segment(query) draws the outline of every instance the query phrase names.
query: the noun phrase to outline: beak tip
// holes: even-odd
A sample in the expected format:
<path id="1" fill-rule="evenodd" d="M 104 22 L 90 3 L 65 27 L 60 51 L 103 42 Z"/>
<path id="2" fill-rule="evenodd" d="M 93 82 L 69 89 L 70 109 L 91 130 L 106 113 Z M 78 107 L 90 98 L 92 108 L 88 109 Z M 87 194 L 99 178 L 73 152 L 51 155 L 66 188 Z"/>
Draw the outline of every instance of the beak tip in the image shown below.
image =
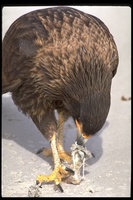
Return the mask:
<path id="1" fill-rule="evenodd" d="M 84 138 L 81 136 L 76 139 L 78 140 L 76 140 L 78 145 L 85 146 L 85 142 L 86 142 Z"/>

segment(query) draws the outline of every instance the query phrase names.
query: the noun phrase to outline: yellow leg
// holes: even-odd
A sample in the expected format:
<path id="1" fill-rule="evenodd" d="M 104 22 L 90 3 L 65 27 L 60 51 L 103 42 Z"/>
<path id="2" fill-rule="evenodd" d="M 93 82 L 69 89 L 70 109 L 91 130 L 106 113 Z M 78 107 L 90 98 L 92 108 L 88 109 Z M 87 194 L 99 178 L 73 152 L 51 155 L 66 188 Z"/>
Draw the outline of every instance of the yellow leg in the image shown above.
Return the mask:
<path id="1" fill-rule="evenodd" d="M 60 159 L 69 163 L 71 162 L 71 159 L 70 152 L 66 152 L 63 148 L 59 148 L 58 150 L 57 148 L 58 154 Z M 53 156 L 52 153 L 52 149 L 50 148 L 43 148 L 39 149 L 39 151 L 37 153 L 43 152 L 44 156 L 49 157 L 49 156 Z"/>
<path id="2" fill-rule="evenodd" d="M 60 159 L 61 159 L 69 163 L 71 162 L 71 158 L 70 153 L 69 153 L 65 151 L 63 146 L 64 132 L 64 124 L 66 119 L 66 115 L 62 112 L 60 113 L 59 113 L 58 128 L 57 144 L 57 148 L 59 155 Z"/>
<path id="3" fill-rule="evenodd" d="M 49 175 L 41 175 L 37 176 L 36 180 L 37 184 L 42 184 L 44 182 L 50 182 L 54 181 L 55 185 L 59 186 L 61 191 L 63 191 L 60 185 L 62 178 L 64 178 L 68 176 L 69 172 L 73 173 L 73 170 L 70 169 L 64 166 L 60 163 L 60 160 L 56 146 L 56 134 L 54 134 L 51 140 L 51 147 L 53 155 L 54 163 L 54 168 L 53 172 Z"/>
<path id="4" fill-rule="evenodd" d="M 67 162 L 68 163 L 72 162 L 71 161 L 71 159 L 70 152 L 66 152 L 64 149 L 63 145 L 64 133 L 63 134 L 64 129 L 64 125 L 66 118 L 65 114 L 62 112 L 60 113 L 59 114 L 59 118 L 58 123 L 57 134 L 56 143 L 58 154 L 60 159 Z M 42 153 L 46 156 L 52 156 L 52 150 L 51 148 L 45 149 L 47 148 L 42 148 L 36 153 L 44 152 Z"/>

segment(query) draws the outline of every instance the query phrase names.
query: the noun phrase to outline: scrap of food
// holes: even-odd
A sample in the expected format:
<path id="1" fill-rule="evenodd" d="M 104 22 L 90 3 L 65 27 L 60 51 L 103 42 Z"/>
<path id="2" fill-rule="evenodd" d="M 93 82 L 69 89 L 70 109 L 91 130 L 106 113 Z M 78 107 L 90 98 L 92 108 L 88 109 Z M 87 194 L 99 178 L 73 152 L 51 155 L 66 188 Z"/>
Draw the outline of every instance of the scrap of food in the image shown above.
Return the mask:
<path id="1" fill-rule="evenodd" d="M 70 166 L 71 170 L 72 168 L 74 172 L 74 176 L 73 174 L 69 174 L 71 175 L 65 180 L 65 182 L 75 184 L 79 184 L 84 178 L 84 171 L 86 162 L 89 158 L 93 157 L 92 153 L 89 151 L 88 151 L 86 147 L 76 144 L 78 143 L 76 141 L 73 145 L 72 143 L 71 152 L 72 160 Z"/>

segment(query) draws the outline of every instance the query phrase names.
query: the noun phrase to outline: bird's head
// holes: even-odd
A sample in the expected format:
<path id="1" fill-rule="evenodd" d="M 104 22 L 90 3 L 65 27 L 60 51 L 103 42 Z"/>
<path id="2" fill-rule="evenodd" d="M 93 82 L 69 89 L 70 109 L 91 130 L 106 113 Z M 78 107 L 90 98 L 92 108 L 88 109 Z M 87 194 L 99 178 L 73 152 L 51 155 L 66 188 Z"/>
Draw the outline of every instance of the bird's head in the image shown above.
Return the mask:
<path id="1" fill-rule="evenodd" d="M 84 98 L 81 102 L 80 105 L 80 109 L 79 116 L 75 116 L 74 119 L 77 129 L 78 132 L 77 137 L 77 143 L 80 145 L 84 145 L 87 140 L 93 135 L 99 131 L 103 126 L 105 122 L 109 111 L 110 105 L 110 94 L 105 93 L 97 92 L 89 95 L 88 98 Z"/>
<path id="2" fill-rule="evenodd" d="M 70 112 L 75 122 L 77 129 L 78 134 L 77 135 L 77 143 L 84 146 L 85 142 L 93 135 L 99 131 L 101 129 L 105 122 L 109 111 L 110 105 L 110 92 L 106 93 L 100 92 L 92 92 L 87 96 L 83 96 L 83 98 L 81 98 L 79 102 L 77 101 L 71 101 L 69 104 Z"/>
<path id="3" fill-rule="evenodd" d="M 113 77 L 112 72 L 109 68 L 105 68 L 105 64 L 101 64 L 96 67 L 94 66 L 88 66 L 87 70 L 89 69 L 86 74 L 84 70 L 81 77 L 78 73 L 78 75 L 75 73 L 73 78 L 66 88 L 65 91 L 65 96 L 67 93 L 68 97 L 68 99 L 66 95 L 66 102 L 65 106 L 74 120 L 77 128 L 78 133 L 77 136 L 77 143 L 80 145 L 84 145 L 84 144 L 88 139 L 99 131 L 103 126 L 106 120 L 110 107 L 110 97 L 112 78 Z M 82 67 L 83 71 L 84 67 Z"/>

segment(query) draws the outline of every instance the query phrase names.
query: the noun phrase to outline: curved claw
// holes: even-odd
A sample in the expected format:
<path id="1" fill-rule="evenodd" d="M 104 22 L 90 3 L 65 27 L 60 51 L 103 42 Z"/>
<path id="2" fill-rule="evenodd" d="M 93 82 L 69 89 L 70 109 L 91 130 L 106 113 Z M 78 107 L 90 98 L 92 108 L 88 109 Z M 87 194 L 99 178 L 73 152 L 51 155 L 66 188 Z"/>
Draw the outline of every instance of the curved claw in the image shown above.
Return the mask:
<path id="1" fill-rule="evenodd" d="M 37 180 L 36 181 L 36 185 L 39 185 L 40 182 Z"/>
<path id="2" fill-rule="evenodd" d="M 92 153 L 91 152 L 92 156 L 93 157 L 95 158 L 95 155 Z"/>
<path id="3" fill-rule="evenodd" d="M 74 174 L 74 172 L 71 168 L 65 167 L 65 170 L 71 173 L 72 174 Z"/>
<path id="4" fill-rule="evenodd" d="M 36 181 L 36 185 L 38 185 L 41 189 L 42 187 L 42 182 L 39 182 L 37 179 Z"/>
<path id="5" fill-rule="evenodd" d="M 44 152 L 42 151 L 46 148 L 43 147 L 39 149 L 36 153 L 36 154 L 40 154 L 42 152 Z"/>
<path id="6" fill-rule="evenodd" d="M 62 192 L 63 194 L 64 191 L 61 186 L 60 184 L 55 185 L 57 186 L 61 193 Z"/>

